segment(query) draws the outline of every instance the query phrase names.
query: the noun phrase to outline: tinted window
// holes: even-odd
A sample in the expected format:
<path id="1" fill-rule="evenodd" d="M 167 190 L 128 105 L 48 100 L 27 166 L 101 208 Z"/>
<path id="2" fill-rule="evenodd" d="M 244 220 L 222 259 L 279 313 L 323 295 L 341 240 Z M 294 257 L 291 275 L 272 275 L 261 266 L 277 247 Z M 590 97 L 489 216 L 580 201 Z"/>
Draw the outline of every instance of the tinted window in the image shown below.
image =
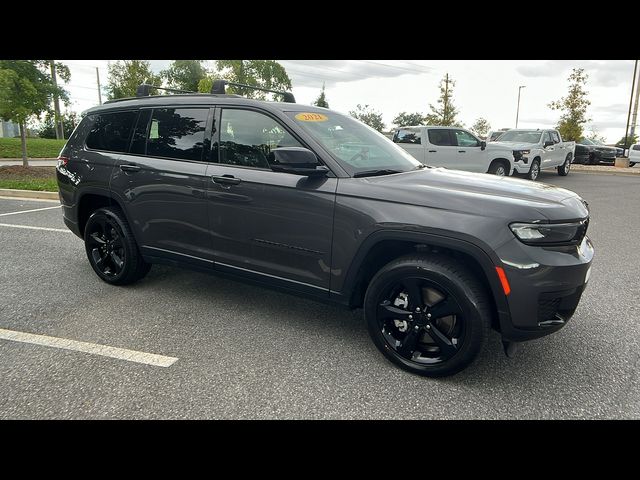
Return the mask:
<path id="1" fill-rule="evenodd" d="M 545 132 L 544 137 L 544 142 L 551 142 L 554 140 L 552 140 L 550 132 Z"/>
<path id="2" fill-rule="evenodd" d="M 453 146 L 454 144 L 452 140 L 450 135 L 450 131 L 446 129 L 429 129 L 428 133 L 429 141 L 432 145 L 449 146 Z"/>
<path id="3" fill-rule="evenodd" d="M 635 144 L 637 145 L 633 145 L 632 149 L 635 151 L 636 151 L 640 150 L 640 144 Z"/>
<path id="4" fill-rule="evenodd" d="M 551 133 L 552 140 L 556 143 L 560 143 L 560 138 L 557 132 L 553 131 L 549 132 Z"/>
<path id="5" fill-rule="evenodd" d="M 146 143 L 148 132 L 149 123 L 152 112 L 150 109 L 145 109 L 140 111 L 135 129 L 133 135 L 130 153 L 137 154 L 146 154 Z"/>
<path id="6" fill-rule="evenodd" d="M 256 168 L 271 169 L 266 157 L 272 149 L 291 146 L 302 147 L 302 145 L 275 120 L 261 113 L 247 110 L 233 109 L 225 109 L 222 113 L 220 135 L 219 163 Z"/>
<path id="7" fill-rule="evenodd" d="M 421 144 L 421 129 L 401 129 L 396 131 L 393 140 L 396 144 L 397 143 Z"/>
<path id="8" fill-rule="evenodd" d="M 138 113 L 133 111 L 124 112 L 104 113 L 90 116 L 94 123 L 87 137 L 86 142 L 87 148 L 117 152 L 126 152 L 128 148 L 131 132 Z"/>
<path id="9" fill-rule="evenodd" d="M 162 109 L 154 109 L 149 128 L 146 154 L 152 156 L 166 157 L 191 160 L 201 160 L 204 146 L 204 135 L 207 117 L 209 112 L 208 108 L 164 108 Z"/>
<path id="10" fill-rule="evenodd" d="M 454 133 L 458 146 L 473 147 L 480 146 L 479 142 L 474 136 L 467 132 L 462 130 L 455 130 Z"/>

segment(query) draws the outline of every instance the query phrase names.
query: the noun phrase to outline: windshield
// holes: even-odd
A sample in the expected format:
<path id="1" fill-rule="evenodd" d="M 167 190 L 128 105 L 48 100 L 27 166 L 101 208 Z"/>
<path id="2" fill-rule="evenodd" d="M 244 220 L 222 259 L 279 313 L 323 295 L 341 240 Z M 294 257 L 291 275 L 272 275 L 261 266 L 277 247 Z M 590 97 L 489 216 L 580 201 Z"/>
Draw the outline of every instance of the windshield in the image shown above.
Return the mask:
<path id="1" fill-rule="evenodd" d="M 413 170 L 422 166 L 420 162 L 377 131 L 358 121 L 345 115 L 327 111 L 322 113 L 314 112 L 286 112 L 290 117 L 336 158 L 341 165 L 350 175 L 355 176 L 359 173 L 363 173 L 376 170 L 389 170 L 385 173 L 404 172 Z"/>
<path id="2" fill-rule="evenodd" d="M 536 131 L 507 131 L 499 137 L 499 142 L 522 143 L 539 143 L 541 138 L 542 132 Z"/>

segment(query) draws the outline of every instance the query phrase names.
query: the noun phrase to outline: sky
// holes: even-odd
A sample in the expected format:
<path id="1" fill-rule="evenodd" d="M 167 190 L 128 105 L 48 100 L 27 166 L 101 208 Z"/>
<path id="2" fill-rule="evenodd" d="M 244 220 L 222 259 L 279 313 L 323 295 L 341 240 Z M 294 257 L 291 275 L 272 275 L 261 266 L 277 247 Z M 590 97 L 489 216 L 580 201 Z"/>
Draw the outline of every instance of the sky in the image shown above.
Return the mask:
<path id="1" fill-rule="evenodd" d="M 521 93 L 518 128 L 553 128 L 561 114 L 548 108 L 548 104 L 566 95 L 568 90 L 568 78 L 572 68 L 584 68 L 589 77 L 586 86 L 591 104 L 586 114 L 592 119 L 586 126 L 587 134 L 593 129 L 609 143 L 615 143 L 624 136 L 630 98 L 634 64 L 633 60 L 522 60 L 402 60 L 277 60 L 284 66 L 292 81 L 294 95 L 298 103 L 310 104 L 317 98 L 324 82 L 329 108 L 345 113 L 355 109 L 358 104 L 369 105 L 382 114 L 387 129 L 392 129 L 392 119 L 402 111 L 430 113 L 429 104 L 436 104 L 439 94 L 439 83 L 446 73 L 455 81 L 453 100 L 459 112 L 458 119 L 468 128 L 480 117 L 486 118 L 494 129 L 515 127 L 518 87 L 524 85 Z M 79 112 L 98 104 L 96 66 L 99 71 L 105 101 L 104 86 L 107 81 L 107 60 L 59 60 L 70 67 L 71 79 L 67 87 L 72 100 L 70 109 Z M 156 72 L 166 68 L 172 60 L 150 60 L 151 68 Z M 208 67 L 213 67 L 213 61 L 206 61 Z"/>

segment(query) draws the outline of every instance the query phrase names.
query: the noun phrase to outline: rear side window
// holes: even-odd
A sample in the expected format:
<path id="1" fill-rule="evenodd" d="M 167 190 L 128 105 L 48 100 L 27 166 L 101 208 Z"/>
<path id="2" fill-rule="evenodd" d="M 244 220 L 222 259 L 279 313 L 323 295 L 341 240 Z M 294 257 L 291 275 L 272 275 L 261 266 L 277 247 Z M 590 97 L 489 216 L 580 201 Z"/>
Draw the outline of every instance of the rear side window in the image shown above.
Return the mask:
<path id="1" fill-rule="evenodd" d="M 393 140 L 394 144 L 395 143 L 421 144 L 421 129 L 398 129 L 394 135 Z"/>
<path id="2" fill-rule="evenodd" d="M 635 144 L 637 145 L 633 145 L 632 149 L 635 151 L 640 151 L 640 144 Z"/>
<path id="3" fill-rule="evenodd" d="M 446 129 L 429 129 L 428 133 L 429 141 L 432 145 L 447 146 L 454 146 L 453 140 L 450 134 L 450 130 Z"/>
<path id="4" fill-rule="evenodd" d="M 163 108 L 161 109 L 154 109 L 148 129 L 146 149 L 146 154 L 152 156 L 165 157 L 201 161 L 203 155 L 205 131 L 209 108 Z M 137 135 L 134 140 L 136 153 L 140 153 L 141 144 Z M 140 123 L 136 133 L 140 132 Z"/>
<path id="5" fill-rule="evenodd" d="M 137 111 L 128 111 L 124 112 L 104 113 L 89 116 L 94 121 L 86 140 L 86 146 L 92 149 L 123 153 L 127 151 L 131 134 L 137 115 Z"/>

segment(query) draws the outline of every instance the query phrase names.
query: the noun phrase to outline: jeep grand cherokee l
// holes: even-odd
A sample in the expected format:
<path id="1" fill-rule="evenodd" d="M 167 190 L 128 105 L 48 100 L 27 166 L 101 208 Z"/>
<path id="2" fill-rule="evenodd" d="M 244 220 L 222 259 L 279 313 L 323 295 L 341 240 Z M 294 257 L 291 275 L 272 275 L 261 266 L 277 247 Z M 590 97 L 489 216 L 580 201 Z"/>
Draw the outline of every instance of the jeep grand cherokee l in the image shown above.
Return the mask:
<path id="1" fill-rule="evenodd" d="M 561 188 L 492 175 L 425 167 L 393 142 L 357 120 L 331 110 L 293 103 L 291 93 L 285 102 L 260 101 L 222 93 L 149 96 L 111 101 L 89 110 L 61 152 L 56 172 L 66 225 L 84 241 L 89 264 L 102 280 L 113 285 L 127 285 L 144 277 L 153 263 L 182 266 L 244 279 L 354 308 L 362 307 L 373 342 L 388 359 L 408 371 L 427 376 L 445 376 L 460 371 L 472 362 L 485 342 L 491 328 L 499 331 L 506 346 L 556 332 L 572 317 L 587 282 L 594 250 L 586 232 L 589 220 L 587 204 L 576 194 Z"/>

